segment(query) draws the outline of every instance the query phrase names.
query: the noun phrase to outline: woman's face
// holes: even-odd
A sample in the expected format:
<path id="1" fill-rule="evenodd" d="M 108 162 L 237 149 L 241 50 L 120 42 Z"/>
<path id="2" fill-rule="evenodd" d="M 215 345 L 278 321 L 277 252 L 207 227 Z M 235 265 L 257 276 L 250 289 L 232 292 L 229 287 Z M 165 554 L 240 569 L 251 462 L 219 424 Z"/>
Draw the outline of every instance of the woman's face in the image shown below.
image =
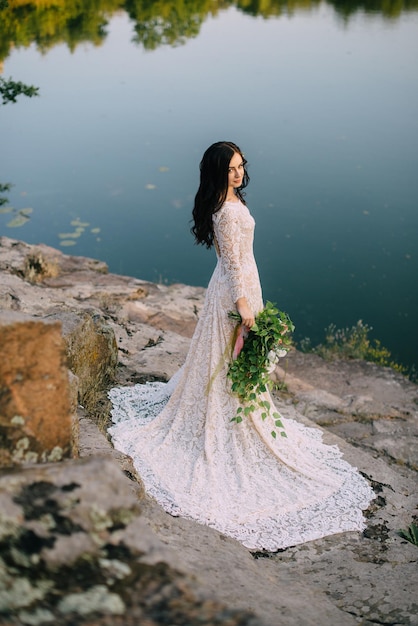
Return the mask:
<path id="1" fill-rule="evenodd" d="M 235 152 L 230 161 L 228 171 L 228 190 L 231 191 L 241 186 L 244 174 L 244 165 L 242 156 L 239 153 Z"/>

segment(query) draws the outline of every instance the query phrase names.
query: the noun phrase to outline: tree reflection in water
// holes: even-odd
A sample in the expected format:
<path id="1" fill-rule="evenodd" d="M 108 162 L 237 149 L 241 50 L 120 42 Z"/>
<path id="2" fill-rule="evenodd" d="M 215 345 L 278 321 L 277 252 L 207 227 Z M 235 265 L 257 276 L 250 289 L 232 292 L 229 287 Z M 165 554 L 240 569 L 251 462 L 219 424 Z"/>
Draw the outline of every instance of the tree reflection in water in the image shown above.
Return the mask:
<path id="1" fill-rule="evenodd" d="M 113 15 L 120 11 L 125 11 L 133 22 L 134 42 L 150 50 L 162 45 L 180 45 L 199 34 L 200 28 L 207 17 L 215 15 L 220 11 L 233 6 L 250 16 L 274 17 L 293 14 L 300 11 L 308 11 L 319 6 L 321 0 L 124 0 L 87 0 L 82 3 L 76 0 L 8 0 L 8 7 L 5 2 L 0 3 L 1 16 L 0 25 L 0 62 L 5 59 L 13 47 L 26 47 L 34 43 L 42 53 L 58 44 L 65 42 L 71 51 L 80 43 L 85 41 L 99 46 L 107 36 L 106 26 Z M 327 0 L 326 4 L 332 6 L 338 15 L 347 20 L 357 12 L 380 14 L 389 20 L 395 19 L 405 12 L 418 9 L 418 0 Z"/>

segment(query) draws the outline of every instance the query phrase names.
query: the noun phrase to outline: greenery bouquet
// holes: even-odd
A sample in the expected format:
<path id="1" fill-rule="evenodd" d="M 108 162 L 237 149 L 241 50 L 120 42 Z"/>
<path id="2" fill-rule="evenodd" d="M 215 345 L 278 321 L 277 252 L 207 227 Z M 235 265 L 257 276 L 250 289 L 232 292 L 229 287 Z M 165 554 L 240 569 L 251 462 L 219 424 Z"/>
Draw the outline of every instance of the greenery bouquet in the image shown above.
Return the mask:
<path id="1" fill-rule="evenodd" d="M 254 325 L 249 329 L 242 324 L 240 314 L 236 311 L 231 311 L 228 316 L 237 321 L 233 342 L 232 358 L 229 364 L 227 376 L 231 379 L 231 391 L 239 397 L 240 405 L 235 416 L 231 420 L 239 423 L 258 408 L 262 410 L 261 417 L 265 420 L 268 416 L 273 418 L 275 427 L 271 434 L 275 439 L 279 430 L 281 436 L 287 437 L 279 414 L 273 411 L 269 401 L 262 398 L 262 394 L 272 387 L 272 382 L 269 375 L 280 358 L 286 355 L 291 344 L 290 334 L 294 331 L 294 326 L 288 315 L 282 311 L 278 310 L 274 304 L 268 301 L 262 311 L 256 316 Z"/>

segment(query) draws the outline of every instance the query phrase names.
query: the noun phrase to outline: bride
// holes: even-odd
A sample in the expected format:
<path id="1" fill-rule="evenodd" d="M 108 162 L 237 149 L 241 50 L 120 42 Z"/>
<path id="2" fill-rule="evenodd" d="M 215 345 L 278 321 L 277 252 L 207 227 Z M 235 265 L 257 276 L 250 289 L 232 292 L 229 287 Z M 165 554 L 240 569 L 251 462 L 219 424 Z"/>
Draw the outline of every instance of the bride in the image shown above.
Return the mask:
<path id="1" fill-rule="evenodd" d="M 272 438 L 270 425 L 261 416 L 261 410 L 256 410 L 239 424 L 231 422 L 239 406 L 239 399 L 231 393 L 230 381 L 227 377 L 229 354 L 235 323 L 228 316 L 229 311 L 238 310 L 244 324 L 250 329 L 263 306 L 259 276 L 253 253 L 254 220 L 245 203 L 242 191 L 249 181 L 244 155 L 235 143 L 223 141 L 211 145 L 204 154 L 200 166 L 200 185 L 195 198 L 192 230 L 197 243 L 216 249 L 217 263 L 207 289 L 205 300 L 185 363 L 169 382 L 115 388 L 110 391 L 113 424 L 109 430 L 116 448 L 131 456 L 149 494 L 170 514 L 193 519 L 237 540 L 250 549 L 272 551 L 340 532 L 362 530 L 365 524 L 362 513 L 374 496 L 371 489 L 359 472 L 342 459 L 339 448 L 322 444 L 320 429 L 306 427 L 293 420 L 281 418 L 287 437 Z"/>

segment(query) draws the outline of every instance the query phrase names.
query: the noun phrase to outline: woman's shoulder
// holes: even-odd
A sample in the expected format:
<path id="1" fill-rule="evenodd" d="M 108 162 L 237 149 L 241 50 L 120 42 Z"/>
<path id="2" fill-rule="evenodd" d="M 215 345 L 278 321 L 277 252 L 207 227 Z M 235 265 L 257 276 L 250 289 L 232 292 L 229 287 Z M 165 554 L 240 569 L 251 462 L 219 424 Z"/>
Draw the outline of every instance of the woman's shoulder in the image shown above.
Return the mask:
<path id="1" fill-rule="evenodd" d="M 215 213 L 213 217 L 217 220 L 224 217 L 225 218 L 231 217 L 232 218 L 236 216 L 242 215 L 243 211 L 247 212 L 248 210 L 246 206 L 239 200 L 235 201 L 225 201 L 221 208 Z"/>

